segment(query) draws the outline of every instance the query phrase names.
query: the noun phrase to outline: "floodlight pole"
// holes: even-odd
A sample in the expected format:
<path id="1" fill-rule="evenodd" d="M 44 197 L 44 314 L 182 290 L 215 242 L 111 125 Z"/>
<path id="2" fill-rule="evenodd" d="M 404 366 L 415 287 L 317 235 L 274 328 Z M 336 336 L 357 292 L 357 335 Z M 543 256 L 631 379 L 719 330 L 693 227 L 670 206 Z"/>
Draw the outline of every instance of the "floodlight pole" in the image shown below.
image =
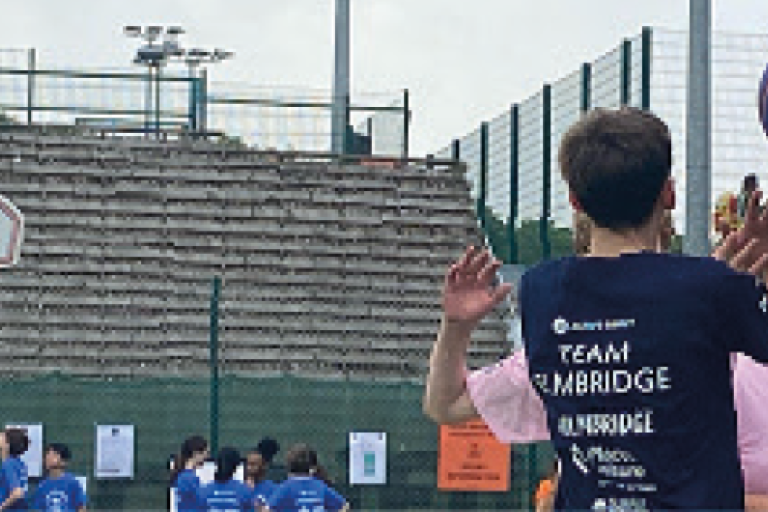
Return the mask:
<path id="1" fill-rule="evenodd" d="M 336 0 L 335 25 L 335 64 L 332 94 L 331 123 L 331 152 L 337 154 L 345 153 L 345 143 L 348 120 L 348 112 L 350 97 L 350 0 Z"/>
<path id="2" fill-rule="evenodd" d="M 712 27 L 711 14 L 711 0 L 689 0 L 689 51 L 687 97 L 686 152 L 686 216 L 684 246 L 684 252 L 689 255 L 706 256 L 710 253 L 711 173 L 711 34 Z"/>

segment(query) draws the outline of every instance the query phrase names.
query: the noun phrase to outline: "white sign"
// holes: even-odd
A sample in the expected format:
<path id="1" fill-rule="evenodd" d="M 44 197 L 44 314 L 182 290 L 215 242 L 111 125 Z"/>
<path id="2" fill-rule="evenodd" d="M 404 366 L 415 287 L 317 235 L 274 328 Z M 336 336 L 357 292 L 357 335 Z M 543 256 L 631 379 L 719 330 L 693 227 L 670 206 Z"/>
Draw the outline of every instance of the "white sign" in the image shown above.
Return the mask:
<path id="1" fill-rule="evenodd" d="M 14 266 L 19 262 L 24 228 L 24 217 L 17 207 L 6 197 L 0 195 L 0 268 L 6 268 Z"/>
<path id="2" fill-rule="evenodd" d="M 134 474 L 135 429 L 133 425 L 96 425 L 96 457 L 95 474 L 96 478 L 133 478 Z"/>
<path id="3" fill-rule="evenodd" d="M 26 465 L 29 477 L 38 478 L 43 476 L 43 461 L 44 453 L 43 430 L 43 423 L 37 423 L 29 424 L 23 423 L 6 424 L 6 428 L 16 428 L 25 431 L 28 437 L 30 442 L 28 450 L 20 458 Z"/>
<path id="4" fill-rule="evenodd" d="M 380 432 L 354 432 L 349 434 L 350 450 L 350 485 L 360 484 L 367 485 L 382 485 L 386 483 L 386 454 L 387 450 L 386 433 Z"/>

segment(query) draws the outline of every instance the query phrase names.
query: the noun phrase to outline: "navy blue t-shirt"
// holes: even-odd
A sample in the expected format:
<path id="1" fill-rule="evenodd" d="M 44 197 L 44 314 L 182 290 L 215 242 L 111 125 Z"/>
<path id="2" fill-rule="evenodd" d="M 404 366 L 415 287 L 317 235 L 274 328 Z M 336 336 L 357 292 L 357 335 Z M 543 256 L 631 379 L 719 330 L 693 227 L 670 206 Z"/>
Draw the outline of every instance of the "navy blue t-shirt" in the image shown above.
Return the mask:
<path id="1" fill-rule="evenodd" d="M 268 507 L 271 512 L 302 512 L 307 510 L 313 512 L 336 512 L 342 509 L 346 503 L 345 499 L 321 480 L 313 477 L 291 477 L 279 485 L 267 502 Z"/>
<path id="2" fill-rule="evenodd" d="M 716 260 L 640 252 L 615 258 L 567 258 L 542 264 L 530 270 L 522 279 L 520 293 L 521 318 L 531 380 L 545 403 L 552 440 L 563 465 L 556 508 L 590 510 L 690 508 L 694 509 L 743 509 L 744 491 L 737 449 L 736 426 L 730 367 L 730 352 L 743 352 L 762 362 L 768 362 L 768 298 L 765 288 L 748 275 L 736 273 Z"/>
<path id="3" fill-rule="evenodd" d="M 28 477 L 26 465 L 19 457 L 10 457 L 3 461 L 0 467 L 0 503 L 4 502 L 11 494 L 15 489 L 19 488 L 24 491 L 24 497 L 14 502 L 7 510 L 28 510 L 28 505 L 26 493 L 28 492 Z"/>
<path id="4" fill-rule="evenodd" d="M 70 474 L 66 473 L 58 478 L 46 478 L 39 486 L 32 501 L 32 509 L 47 512 L 75 512 L 86 505 L 86 496 L 79 481 Z"/>

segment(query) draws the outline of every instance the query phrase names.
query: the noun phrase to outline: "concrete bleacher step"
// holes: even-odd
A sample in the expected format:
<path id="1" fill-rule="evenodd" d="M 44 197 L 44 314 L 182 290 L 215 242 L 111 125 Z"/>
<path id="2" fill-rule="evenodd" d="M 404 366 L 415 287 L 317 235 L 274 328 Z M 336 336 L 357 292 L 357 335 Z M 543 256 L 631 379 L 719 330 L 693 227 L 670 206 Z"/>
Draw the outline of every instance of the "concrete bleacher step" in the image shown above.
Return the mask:
<path id="1" fill-rule="evenodd" d="M 6 328 L 0 330 L 0 343 L 29 344 L 28 360 L 40 359 L 34 371 L 48 371 L 54 352 L 63 360 L 61 367 L 85 374 L 126 376 L 165 371 L 177 376 L 204 369 L 209 328 L 208 306 L 213 275 L 224 277 L 221 304 L 221 340 L 227 368 L 237 372 L 266 371 L 387 378 L 417 378 L 424 373 L 425 358 L 439 322 L 439 292 L 445 267 L 462 252 L 466 242 L 479 238 L 466 181 L 459 170 L 411 168 L 394 169 L 290 162 L 253 154 L 224 151 L 212 144 L 33 134 L 9 137 L 0 133 L 0 180 L 8 184 L 7 193 L 27 214 L 27 245 L 20 265 L 0 296 Z M 501 317 L 486 320 L 476 334 L 470 360 L 489 361 L 505 350 L 506 325 Z"/>

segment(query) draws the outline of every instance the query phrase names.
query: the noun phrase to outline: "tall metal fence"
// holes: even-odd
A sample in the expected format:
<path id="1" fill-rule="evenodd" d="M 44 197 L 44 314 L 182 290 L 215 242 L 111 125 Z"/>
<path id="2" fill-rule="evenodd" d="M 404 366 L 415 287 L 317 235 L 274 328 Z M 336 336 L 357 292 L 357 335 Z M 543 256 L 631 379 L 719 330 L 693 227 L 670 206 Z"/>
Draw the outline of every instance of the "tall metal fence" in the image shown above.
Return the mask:
<path id="1" fill-rule="evenodd" d="M 229 142 L 257 149 L 272 149 L 284 151 L 331 152 L 331 95 L 329 91 L 310 91 L 305 88 L 255 87 L 250 85 L 210 82 L 206 71 L 184 74 L 165 71 L 161 73 L 43 69 L 38 66 L 35 50 L 0 50 L 0 123 L 83 126 L 129 130 L 147 134 L 166 132 L 204 133 L 222 135 Z M 408 157 L 410 113 L 408 94 L 406 90 L 393 94 L 360 93 L 347 100 L 348 129 L 344 141 L 345 153 Z"/>
<path id="2" fill-rule="evenodd" d="M 467 176 L 473 195 L 478 199 L 478 217 L 496 253 L 507 262 L 527 265 L 570 253 L 573 219 L 567 196 L 567 188 L 560 175 L 557 154 L 563 134 L 584 112 L 594 108 L 616 108 L 625 105 L 651 110 L 669 126 L 673 147 L 673 175 L 678 193 L 673 220 L 677 234 L 684 236 L 685 224 L 687 166 L 685 120 L 687 86 L 688 32 L 646 27 L 639 35 L 624 40 L 621 44 L 554 83 L 545 85 L 536 94 L 513 105 L 491 121 L 456 139 L 436 154 L 443 158 L 456 158 L 467 163 Z M 754 173 L 765 182 L 768 178 L 768 151 L 757 113 L 757 85 L 766 65 L 767 34 L 714 33 L 712 53 L 712 205 L 724 192 L 737 193 L 744 175 Z"/>
<path id="3" fill-rule="evenodd" d="M 437 153 L 438 157 L 459 159 L 467 164 L 467 178 L 478 205 L 478 217 L 496 254 L 507 263 L 530 265 L 539 261 L 570 254 L 573 220 L 567 196 L 567 188 L 560 174 L 556 151 L 565 132 L 587 110 L 598 107 L 616 108 L 622 105 L 632 105 L 646 109 L 650 108 L 652 30 L 646 27 L 639 36 L 623 41 L 621 45 L 592 62 L 585 63 L 577 70 L 553 84 L 546 84 L 533 96 L 512 105 L 509 109 Z"/>
<path id="4" fill-rule="evenodd" d="M 278 481 L 286 477 L 283 455 L 293 443 L 306 442 L 315 447 L 336 488 L 358 510 L 515 510 L 529 508 L 536 481 L 545 469 L 535 466 L 529 445 L 513 449 L 513 487 L 506 493 L 443 492 L 437 490 L 437 427 L 425 418 L 418 406 L 423 390 L 419 385 L 402 383 L 369 383 L 333 380 L 323 381 L 293 377 L 237 377 L 224 374 L 220 382 L 221 409 L 218 416 L 218 446 L 234 446 L 243 452 L 254 447 L 263 436 L 273 436 L 283 447 L 269 475 Z M 8 422 L 43 423 L 45 440 L 67 443 L 74 455 L 69 469 L 73 474 L 87 476 L 88 510 L 167 510 L 169 473 L 168 462 L 184 438 L 197 433 L 209 438 L 209 384 L 206 380 L 181 378 L 99 381 L 60 375 L 31 379 L 0 379 L 4 391 L 0 396 L 1 420 Z M 136 445 L 133 479 L 95 479 L 94 437 L 96 424 L 133 424 Z M 378 486 L 349 485 L 349 432 L 387 432 L 387 484 Z M 36 479 L 29 492 L 35 491 Z"/>

